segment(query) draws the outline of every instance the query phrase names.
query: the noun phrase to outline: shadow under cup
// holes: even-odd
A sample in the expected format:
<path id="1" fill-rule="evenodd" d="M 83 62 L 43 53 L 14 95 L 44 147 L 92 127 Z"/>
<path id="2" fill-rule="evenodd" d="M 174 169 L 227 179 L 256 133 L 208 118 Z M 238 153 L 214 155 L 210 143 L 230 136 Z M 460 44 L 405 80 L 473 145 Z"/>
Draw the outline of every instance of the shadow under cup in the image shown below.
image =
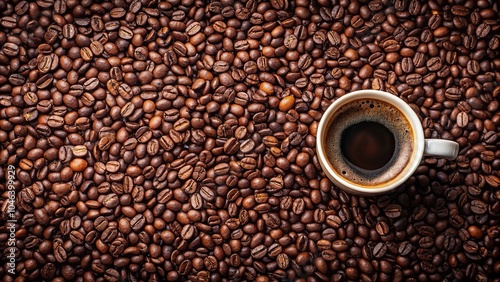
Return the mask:
<path id="1" fill-rule="evenodd" d="M 318 129 L 317 146 L 319 159 L 325 173 L 340 188 L 353 193 L 360 193 L 379 194 L 395 188 L 403 183 L 417 168 L 423 153 L 423 131 L 421 127 L 413 126 L 416 122 L 420 123 L 417 116 L 406 103 L 391 94 L 378 91 L 372 91 L 367 93 L 358 91 L 344 96 L 335 101 L 325 113 Z"/>

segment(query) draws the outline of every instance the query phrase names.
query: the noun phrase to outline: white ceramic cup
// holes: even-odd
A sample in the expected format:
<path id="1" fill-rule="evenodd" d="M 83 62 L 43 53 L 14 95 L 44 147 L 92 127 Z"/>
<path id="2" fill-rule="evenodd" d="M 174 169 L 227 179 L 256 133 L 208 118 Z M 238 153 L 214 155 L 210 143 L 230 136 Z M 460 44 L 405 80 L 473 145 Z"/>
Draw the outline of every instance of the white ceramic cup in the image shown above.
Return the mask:
<path id="1" fill-rule="evenodd" d="M 375 90 L 360 90 L 345 95 L 333 102 L 325 112 L 322 117 L 318 127 L 316 145 L 318 158 L 321 166 L 324 172 L 331 181 L 339 188 L 347 192 L 358 195 L 367 196 L 377 195 L 387 193 L 403 184 L 415 171 L 419 165 L 424 155 L 448 159 L 454 159 L 458 156 L 459 144 L 453 141 L 437 139 L 425 139 L 421 121 L 411 107 L 398 97 L 392 94 L 386 92 Z M 347 105 L 362 99 L 368 100 L 372 99 L 381 101 L 389 104 L 400 111 L 406 118 L 411 128 L 407 129 L 412 133 L 413 146 L 410 157 L 402 170 L 389 180 L 383 183 L 372 186 L 366 184 L 362 185 L 353 181 L 349 180 L 333 168 L 331 161 L 336 161 L 328 157 L 325 147 L 327 132 L 330 126 L 335 122 L 334 117 L 337 112 Z M 394 167 L 389 166 L 389 170 Z"/>

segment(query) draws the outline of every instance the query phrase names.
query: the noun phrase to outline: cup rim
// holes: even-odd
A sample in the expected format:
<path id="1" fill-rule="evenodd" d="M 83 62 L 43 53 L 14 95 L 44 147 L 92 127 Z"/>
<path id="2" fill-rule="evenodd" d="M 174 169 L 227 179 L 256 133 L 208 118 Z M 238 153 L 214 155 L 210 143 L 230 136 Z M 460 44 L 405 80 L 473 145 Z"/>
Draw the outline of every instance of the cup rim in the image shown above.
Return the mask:
<path id="1" fill-rule="evenodd" d="M 399 97 L 390 93 L 384 91 L 367 89 L 354 91 L 346 94 L 334 101 L 327 109 L 322 116 L 318 126 L 316 137 L 316 149 L 319 162 L 324 172 L 333 183 L 341 189 L 350 191 L 356 194 L 367 195 L 375 195 L 385 193 L 397 188 L 405 182 L 417 169 L 423 156 L 424 150 L 424 135 L 422 126 L 419 118 L 410 106 Z M 346 180 L 338 174 L 335 171 L 330 165 L 322 143 L 327 130 L 327 125 L 329 125 L 331 116 L 340 108 L 351 101 L 358 100 L 363 98 L 378 99 L 397 107 L 407 119 L 413 131 L 414 144 L 413 153 L 409 161 L 409 164 L 396 178 L 386 185 L 375 186 L 371 188 L 360 186 Z"/>

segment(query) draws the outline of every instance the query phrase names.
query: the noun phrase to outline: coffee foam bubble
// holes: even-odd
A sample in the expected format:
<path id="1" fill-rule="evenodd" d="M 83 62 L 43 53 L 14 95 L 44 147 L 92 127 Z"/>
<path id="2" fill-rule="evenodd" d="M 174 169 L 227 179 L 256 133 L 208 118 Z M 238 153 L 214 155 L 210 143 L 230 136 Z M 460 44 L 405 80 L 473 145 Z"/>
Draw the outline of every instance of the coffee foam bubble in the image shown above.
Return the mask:
<path id="1" fill-rule="evenodd" d="M 364 99 L 351 102 L 340 109 L 332 118 L 325 137 L 325 152 L 329 161 L 336 172 L 342 177 L 351 182 L 364 186 L 374 186 L 389 182 L 398 176 L 407 166 L 412 155 L 413 149 L 412 132 L 410 124 L 401 112 L 393 106 L 385 102 L 372 99 Z M 342 132 L 349 127 L 355 124 L 365 121 L 371 121 L 379 123 L 386 127 L 393 133 L 395 141 L 395 148 L 394 155 L 390 161 L 384 166 L 378 170 L 370 171 L 352 167 L 342 155 L 341 150 L 341 142 Z"/>

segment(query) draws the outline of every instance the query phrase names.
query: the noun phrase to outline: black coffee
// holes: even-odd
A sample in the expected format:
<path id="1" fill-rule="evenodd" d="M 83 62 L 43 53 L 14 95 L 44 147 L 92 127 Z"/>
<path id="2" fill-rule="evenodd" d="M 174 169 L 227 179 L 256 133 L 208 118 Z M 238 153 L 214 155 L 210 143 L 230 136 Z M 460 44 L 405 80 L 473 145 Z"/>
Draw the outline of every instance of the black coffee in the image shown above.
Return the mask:
<path id="1" fill-rule="evenodd" d="M 395 151 L 395 141 L 394 136 L 388 128 L 378 122 L 366 121 L 362 121 L 351 126 L 345 129 L 341 138 L 341 151 L 346 160 L 353 165 L 365 170 L 376 170 L 381 168 L 391 160 Z"/>
<path id="2" fill-rule="evenodd" d="M 396 108 L 390 104 L 376 99 L 364 99 L 353 101 L 345 105 L 332 117 L 325 136 L 325 152 L 332 166 L 337 173 L 347 180 L 365 186 L 371 187 L 389 182 L 394 179 L 407 168 L 413 152 L 413 140 L 411 126 L 405 116 Z"/>

